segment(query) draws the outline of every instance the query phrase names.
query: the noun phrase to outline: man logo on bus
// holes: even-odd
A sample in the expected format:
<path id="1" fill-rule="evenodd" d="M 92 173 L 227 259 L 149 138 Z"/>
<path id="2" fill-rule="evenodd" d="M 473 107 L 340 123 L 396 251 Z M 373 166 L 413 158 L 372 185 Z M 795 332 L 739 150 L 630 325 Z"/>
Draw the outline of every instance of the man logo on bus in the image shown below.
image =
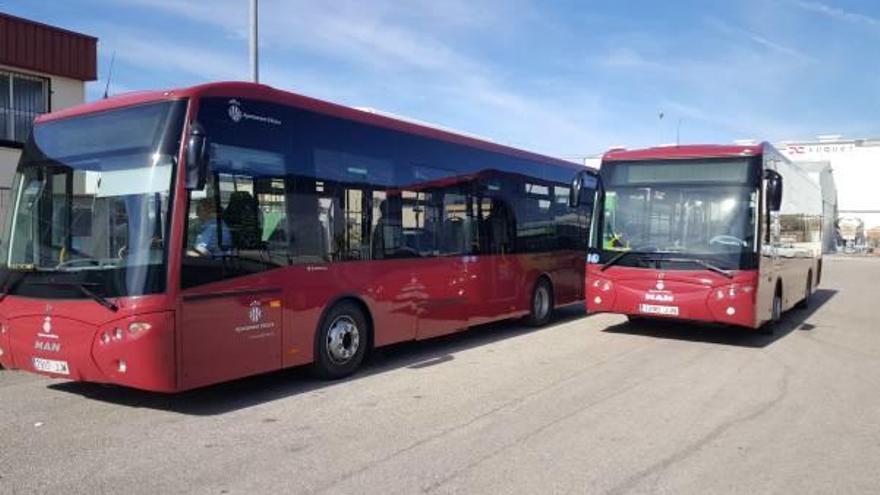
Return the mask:
<path id="1" fill-rule="evenodd" d="M 243 113 L 237 100 L 234 99 L 229 101 L 230 105 L 228 109 L 228 114 L 231 120 L 236 123 L 240 121 L 243 117 Z"/>
<path id="2" fill-rule="evenodd" d="M 249 316 L 251 323 L 258 323 L 262 318 L 263 314 L 263 310 L 261 309 L 261 305 L 260 301 L 254 300 L 250 305 Z"/>

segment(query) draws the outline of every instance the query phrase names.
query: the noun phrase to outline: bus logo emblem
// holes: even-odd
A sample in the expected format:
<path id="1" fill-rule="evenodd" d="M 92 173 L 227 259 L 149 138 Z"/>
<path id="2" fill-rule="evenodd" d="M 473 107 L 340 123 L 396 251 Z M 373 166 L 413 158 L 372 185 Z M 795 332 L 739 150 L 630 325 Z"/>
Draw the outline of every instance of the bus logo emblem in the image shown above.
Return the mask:
<path id="1" fill-rule="evenodd" d="M 42 324 L 42 331 L 47 334 L 50 334 L 52 330 L 51 319 L 51 318 L 52 317 L 46 316 Z"/>
<path id="2" fill-rule="evenodd" d="M 237 100 L 230 100 L 230 105 L 228 109 L 228 114 L 231 120 L 236 123 L 240 121 L 243 117 L 243 113 L 241 109 Z"/>
<path id="3" fill-rule="evenodd" d="M 261 308 L 261 302 L 254 300 L 250 305 L 249 314 L 249 318 L 252 323 L 256 323 L 260 321 L 263 315 L 263 311 Z"/>
<path id="4" fill-rule="evenodd" d="M 656 285 L 656 289 L 661 291 L 664 290 L 665 286 L 664 282 L 661 280 L 659 280 Z"/>

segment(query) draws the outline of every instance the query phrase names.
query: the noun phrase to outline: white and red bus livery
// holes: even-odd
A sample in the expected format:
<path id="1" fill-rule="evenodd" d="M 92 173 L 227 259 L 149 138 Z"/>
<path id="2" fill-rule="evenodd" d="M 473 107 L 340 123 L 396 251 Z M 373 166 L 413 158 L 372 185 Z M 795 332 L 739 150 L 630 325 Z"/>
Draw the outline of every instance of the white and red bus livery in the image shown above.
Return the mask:
<path id="1" fill-rule="evenodd" d="M 747 146 L 694 145 L 631 150 L 613 150 L 604 155 L 601 166 L 601 211 L 592 238 L 586 278 L 587 311 L 625 314 L 631 318 L 666 318 L 712 322 L 755 328 L 779 319 L 784 311 L 799 303 L 805 304 L 822 277 L 821 238 L 822 195 L 817 184 L 769 144 Z"/>

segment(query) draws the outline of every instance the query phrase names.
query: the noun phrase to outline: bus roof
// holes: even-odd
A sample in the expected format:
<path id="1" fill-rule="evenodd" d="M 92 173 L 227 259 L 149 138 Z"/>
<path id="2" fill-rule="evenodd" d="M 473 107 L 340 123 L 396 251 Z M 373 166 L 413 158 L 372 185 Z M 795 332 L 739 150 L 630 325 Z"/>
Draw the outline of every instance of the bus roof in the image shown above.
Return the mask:
<path id="1" fill-rule="evenodd" d="M 654 147 L 634 150 L 623 150 L 617 149 L 606 152 L 603 156 L 603 162 L 647 160 L 665 160 L 707 158 L 726 158 L 748 156 L 757 156 L 763 154 L 769 144 L 765 142 L 760 144 L 748 145 L 720 145 L 702 144 Z"/>
<path id="2" fill-rule="evenodd" d="M 127 93 L 39 116 L 35 122 L 40 123 L 127 106 L 157 101 L 184 98 L 216 97 L 247 98 L 279 103 L 323 114 L 426 137 L 543 162 L 578 170 L 589 168 L 580 164 L 527 151 L 434 127 L 329 102 L 277 89 L 267 85 L 248 82 L 215 82 L 190 87 L 168 90 L 146 91 Z"/>

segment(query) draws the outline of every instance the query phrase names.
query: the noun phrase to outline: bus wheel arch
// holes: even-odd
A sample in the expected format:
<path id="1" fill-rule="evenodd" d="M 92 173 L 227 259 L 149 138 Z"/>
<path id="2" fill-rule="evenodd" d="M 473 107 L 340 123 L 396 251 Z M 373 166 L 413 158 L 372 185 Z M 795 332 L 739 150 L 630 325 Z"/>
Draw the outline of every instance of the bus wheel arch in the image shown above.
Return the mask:
<path id="1" fill-rule="evenodd" d="M 555 305 L 555 292 L 552 279 L 548 273 L 544 272 L 539 274 L 535 279 L 529 294 L 529 313 L 525 321 L 530 325 L 535 327 L 542 326 L 549 322 L 552 317 Z"/>
<path id="2" fill-rule="evenodd" d="M 351 295 L 343 295 L 330 302 L 321 314 L 314 336 L 314 352 L 312 370 L 318 377 L 325 379 L 337 379 L 346 377 L 357 371 L 374 344 L 374 326 L 372 316 L 368 306 L 362 299 Z"/>

